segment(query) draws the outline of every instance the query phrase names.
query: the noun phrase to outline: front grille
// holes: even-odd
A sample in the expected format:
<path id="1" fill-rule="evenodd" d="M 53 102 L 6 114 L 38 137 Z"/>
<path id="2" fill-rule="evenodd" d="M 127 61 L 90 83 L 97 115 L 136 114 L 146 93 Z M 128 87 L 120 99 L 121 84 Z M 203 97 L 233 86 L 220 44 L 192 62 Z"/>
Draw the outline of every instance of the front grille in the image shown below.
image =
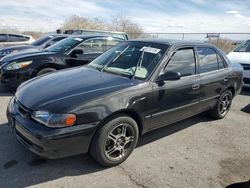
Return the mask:
<path id="1" fill-rule="evenodd" d="M 250 84 L 250 78 L 243 78 L 243 82 L 246 84 Z"/>
<path id="2" fill-rule="evenodd" d="M 250 64 L 240 64 L 242 65 L 244 70 L 250 70 Z"/>

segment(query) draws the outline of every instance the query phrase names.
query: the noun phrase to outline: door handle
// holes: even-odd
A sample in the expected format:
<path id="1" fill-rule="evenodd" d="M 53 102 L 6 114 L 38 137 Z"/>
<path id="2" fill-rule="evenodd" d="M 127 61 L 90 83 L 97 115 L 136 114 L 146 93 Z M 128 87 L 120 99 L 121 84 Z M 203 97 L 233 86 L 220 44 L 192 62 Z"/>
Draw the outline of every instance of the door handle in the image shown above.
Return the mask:
<path id="1" fill-rule="evenodd" d="M 228 77 L 226 77 L 223 79 L 225 83 L 226 82 L 228 81 Z"/>
<path id="2" fill-rule="evenodd" d="M 196 90 L 200 88 L 200 85 L 199 84 L 195 84 L 193 85 L 192 86 L 192 90 Z"/>

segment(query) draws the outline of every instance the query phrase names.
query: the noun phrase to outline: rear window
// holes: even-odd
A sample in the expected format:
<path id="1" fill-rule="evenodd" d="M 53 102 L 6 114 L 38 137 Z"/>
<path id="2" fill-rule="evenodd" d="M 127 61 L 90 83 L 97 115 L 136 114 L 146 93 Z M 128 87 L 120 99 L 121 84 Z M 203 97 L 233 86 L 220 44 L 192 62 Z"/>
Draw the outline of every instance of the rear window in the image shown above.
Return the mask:
<path id="1" fill-rule="evenodd" d="M 45 36 L 43 37 L 42 37 L 38 39 L 31 44 L 34 46 L 38 46 L 42 45 L 48 41 L 52 38 L 54 37 L 52 36 Z"/>

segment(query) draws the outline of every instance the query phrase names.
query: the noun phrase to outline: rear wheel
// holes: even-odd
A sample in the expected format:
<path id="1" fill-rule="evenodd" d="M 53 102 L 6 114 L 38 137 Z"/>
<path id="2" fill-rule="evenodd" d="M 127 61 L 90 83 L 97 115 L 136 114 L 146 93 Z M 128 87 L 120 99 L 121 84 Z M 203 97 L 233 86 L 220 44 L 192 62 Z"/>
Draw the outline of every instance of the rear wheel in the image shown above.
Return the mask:
<path id="1" fill-rule="evenodd" d="M 97 132 L 93 139 L 90 149 L 90 153 L 95 160 L 104 166 L 108 166 L 108 167 L 117 165 L 121 163 L 127 159 L 134 149 L 137 143 L 139 133 L 137 123 L 131 118 L 127 116 L 120 116 L 113 119 L 107 123 L 101 128 Z"/>
<path id="2" fill-rule="evenodd" d="M 39 76 L 47 73 L 54 72 L 57 70 L 53 68 L 43 68 L 45 69 L 41 69 L 36 75 L 37 76 Z"/>
<path id="3" fill-rule="evenodd" d="M 230 90 L 226 90 L 220 97 L 216 105 L 210 112 L 211 116 L 216 119 L 221 119 L 225 117 L 229 110 L 231 106 L 232 102 L 232 100 L 233 96 L 231 91 Z"/>

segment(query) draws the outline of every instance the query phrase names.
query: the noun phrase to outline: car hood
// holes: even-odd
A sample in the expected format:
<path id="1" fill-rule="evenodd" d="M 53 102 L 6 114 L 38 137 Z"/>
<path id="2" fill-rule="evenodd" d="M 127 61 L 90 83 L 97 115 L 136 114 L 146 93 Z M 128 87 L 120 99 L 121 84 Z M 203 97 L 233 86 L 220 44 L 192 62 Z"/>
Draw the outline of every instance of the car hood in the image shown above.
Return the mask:
<path id="1" fill-rule="evenodd" d="M 243 64 L 250 64 L 250 52 L 231 52 L 227 55 L 231 62 L 233 62 Z"/>
<path id="2" fill-rule="evenodd" d="M 30 49 L 28 50 L 27 50 L 8 55 L 1 59 L 0 65 L 1 64 L 5 64 L 6 62 L 10 62 L 17 61 L 21 59 L 23 59 L 27 60 L 37 58 L 43 56 L 47 56 L 56 54 L 58 53 L 52 52 L 41 51 L 37 49 Z"/>
<path id="3" fill-rule="evenodd" d="M 123 89 L 138 84 L 143 81 L 129 79 L 129 78 L 107 73 L 97 71 L 97 70 L 85 67 L 81 67 L 65 70 L 59 71 L 51 74 L 35 78 L 22 84 L 16 93 L 16 97 L 23 105 L 32 110 L 45 109 L 45 110 L 52 109 L 57 109 L 57 112 L 64 110 L 68 113 L 68 109 L 78 105 L 89 101 L 95 99 L 99 99 L 103 96 Z"/>

